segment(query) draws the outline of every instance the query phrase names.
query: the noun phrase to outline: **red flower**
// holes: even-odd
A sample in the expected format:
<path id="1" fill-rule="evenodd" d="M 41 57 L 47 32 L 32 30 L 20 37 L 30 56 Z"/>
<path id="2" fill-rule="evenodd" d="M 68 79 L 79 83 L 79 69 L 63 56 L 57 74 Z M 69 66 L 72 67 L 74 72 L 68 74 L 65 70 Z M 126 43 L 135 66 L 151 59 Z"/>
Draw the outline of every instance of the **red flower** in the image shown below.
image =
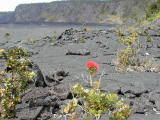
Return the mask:
<path id="1" fill-rule="evenodd" d="M 96 62 L 92 61 L 88 61 L 86 64 L 87 69 L 88 68 L 93 67 L 97 70 L 99 69 L 99 66 Z"/>

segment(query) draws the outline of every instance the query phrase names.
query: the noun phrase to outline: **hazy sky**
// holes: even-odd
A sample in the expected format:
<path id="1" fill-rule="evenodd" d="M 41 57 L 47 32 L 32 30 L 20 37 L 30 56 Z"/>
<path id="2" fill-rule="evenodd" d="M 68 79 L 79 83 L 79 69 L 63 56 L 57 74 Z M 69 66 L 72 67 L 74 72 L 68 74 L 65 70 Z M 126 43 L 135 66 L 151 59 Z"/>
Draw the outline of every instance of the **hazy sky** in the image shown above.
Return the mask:
<path id="1" fill-rule="evenodd" d="M 14 11 L 15 7 L 19 4 L 26 3 L 32 3 L 45 2 L 50 2 L 55 0 L 0 0 L 0 12 L 3 11 Z"/>

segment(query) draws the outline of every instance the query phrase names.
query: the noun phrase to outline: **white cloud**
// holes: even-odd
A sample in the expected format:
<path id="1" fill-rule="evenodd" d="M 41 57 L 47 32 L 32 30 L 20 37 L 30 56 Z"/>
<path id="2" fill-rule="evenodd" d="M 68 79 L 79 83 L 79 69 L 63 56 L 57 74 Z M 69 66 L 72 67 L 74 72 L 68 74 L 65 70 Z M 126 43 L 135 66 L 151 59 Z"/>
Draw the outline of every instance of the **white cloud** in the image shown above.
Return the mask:
<path id="1" fill-rule="evenodd" d="M 1 0 L 0 9 L 0 11 L 14 11 L 15 7 L 19 4 L 26 3 L 33 3 L 46 2 L 50 2 L 55 0 Z"/>

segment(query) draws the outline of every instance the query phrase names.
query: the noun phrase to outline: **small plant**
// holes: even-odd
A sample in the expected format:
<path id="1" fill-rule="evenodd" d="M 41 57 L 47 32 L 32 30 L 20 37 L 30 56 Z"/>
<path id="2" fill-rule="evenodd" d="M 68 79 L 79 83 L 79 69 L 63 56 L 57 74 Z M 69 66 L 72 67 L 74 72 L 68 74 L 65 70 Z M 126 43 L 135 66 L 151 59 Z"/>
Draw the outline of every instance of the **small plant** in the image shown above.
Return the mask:
<path id="1" fill-rule="evenodd" d="M 140 63 L 138 55 L 141 45 L 138 39 L 138 35 L 142 33 L 141 32 L 137 30 L 135 33 L 130 27 L 128 35 L 122 36 L 119 35 L 121 34 L 118 34 L 119 42 L 126 46 L 126 49 L 119 51 L 117 51 L 117 61 L 114 63 L 118 69 L 122 72 L 125 72 L 127 70 L 128 66 L 132 66 L 139 65 L 139 61 Z"/>
<path id="2" fill-rule="evenodd" d="M 22 47 L 18 47 L 13 49 L 8 49 L 7 51 L 1 50 L 0 51 L 0 56 L 5 60 L 6 64 L 6 68 L 0 72 L 0 98 L 1 102 L 0 107 L 0 114 L 2 118 L 6 117 L 10 118 L 14 117 L 14 114 L 15 104 L 20 101 L 20 93 L 24 91 L 27 86 L 27 81 L 32 79 L 35 75 L 35 73 L 30 71 L 27 67 L 31 64 L 29 60 L 27 58 L 26 60 L 27 54 L 28 53 L 21 48 Z"/>
<path id="3" fill-rule="evenodd" d="M 146 41 L 147 43 L 152 41 L 152 39 L 150 35 L 149 36 L 149 32 L 148 29 L 150 28 L 146 28 L 145 30 L 144 28 L 144 33 L 146 36 Z"/>
<path id="4" fill-rule="evenodd" d="M 6 34 L 5 32 L 5 37 L 9 37 L 10 35 L 11 34 L 7 32 Z"/>
<path id="5" fill-rule="evenodd" d="M 36 41 L 37 40 L 33 39 L 32 38 L 31 43 L 36 43 Z"/>
<path id="6" fill-rule="evenodd" d="M 50 42 L 54 42 L 56 39 L 55 33 L 56 35 L 55 31 L 51 37 Z"/>
<path id="7" fill-rule="evenodd" d="M 85 42 L 84 37 L 85 36 L 81 36 L 79 39 L 80 42 L 83 43 Z"/>
<path id="8" fill-rule="evenodd" d="M 81 85 L 77 84 L 71 88 L 71 91 L 74 97 L 75 94 L 77 96 L 72 99 L 72 100 L 62 111 L 62 113 L 70 117 L 71 120 L 75 120 L 77 119 L 76 108 L 79 107 L 85 112 L 85 117 L 81 119 L 84 120 L 99 120 L 103 114 L 105 114 L 107 111 L 109 115 L 109 120 L 124 120 L 128 118 L 130 114 L 130 112 L 129 105 L 125 103 L 123 99 L 119 99 L 117 95 L 113 93 L 104 93 L 100 91 L 100 80 L 97 80 L 93 82 L 93 85 L 91 89 L 84 89 Z M 88 73 L 91 75 L 93 75 L 98 69 L 99 68 L 97 64 L 94 63 L 96 62 L 90 61 L 86 63 L 86 67 L 88 68 Z M 81 101 L 77 100 L 80 98 Z M 78 103 L 80 102 L 81 104 Z"/>
<path id="9" fill-rule="evenodd" d="M 4 37 L 6 38 L 7 42 L 9 42 L 11 38 L 10 37 L 10 33 L 6 32 L 8 33 L 5 33 Z"/>
<path id="10" fill-rule="evenodd" d="M 120 36 L 124 36 L 124 34 L 121 29 L 120 25 L 118 25 L 117 28 L 117 36 L 122 37 Z"/>
<path id="11" fill-rule="evenodd" d="M 28 40 L 23 40 L 21 41 L 22 43 L 27 45 L 29 42 Z"/>
<path id="12" fill-rule="evenodd" d="M 86 26 L 83 30 L 87 32 L 91 32 L 92 31 L 88 28 Z"/>

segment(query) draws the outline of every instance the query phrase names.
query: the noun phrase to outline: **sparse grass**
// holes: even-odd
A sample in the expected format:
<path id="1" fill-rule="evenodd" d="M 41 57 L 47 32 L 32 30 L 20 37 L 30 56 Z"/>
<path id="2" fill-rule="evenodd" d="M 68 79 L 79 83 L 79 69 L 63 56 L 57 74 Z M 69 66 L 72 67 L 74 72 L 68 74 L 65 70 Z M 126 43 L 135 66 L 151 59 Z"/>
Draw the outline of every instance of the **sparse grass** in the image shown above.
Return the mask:
<path id="1" fill-rule="evenodd" d="M 147 21 L 152 21 L 158 18 L 160 18 L 160 12 L 157 13 L 152 16 L 148 18 L 147 17 Z"/>
<path id="2" fill-rule="evenodd" d="M 36 43 L 36 40 L 35 39 L 31 39 L 31 43 Z"/>
<path id="3" fill-rule="evenodd" d="M 142 24 L 145 24 L 143 25 L 150 23 L 150 22 L 159 18 L 160 18 L 160 12 L 159 12 L 157 13 L 156 13 L 153 15 L 143 20 L 142 19 Z"/>
<path id="4" fill-rule="evenodd" d="M 28 44 L 30 42 L 27 40 L 22 40 L 21 42 L 24 44 Z"/>
<path id="5" fill-rule="evenodd" d="M 85 41 L 83 34 L 79 39 L 80 43 L 84 43 Z"/>
<path id="6" fill-rule="evenodd" d="M 52 35 L 51 38 L 51 42 L 54 42 L 56 38 L 55 35 Z"/>
<path id="7" fill-rule="evenodd" d="M 91 32 L 91 29 L 87 28 L 86 26 L 83 30 L 87 32 Z"/>
<path id="8" fill-rule="evenodd" d="M 123 32 L 120 26 L 121 25 L 118 25 L 117 28 L 117 36 L 119 37 L 124 36 L 124 30 Z"/>
<path id="9" fill-rule="evenodd" d="M 51 42 L 55 42 L 56 38 L 56 32 L 54 32 L 50 38 L 51 38 L 50 41 Z"/>
<path id="10" fill-rule="evenodd" d="M 123 23 L 122 19 L 123 20 L 119 14 L 114 15 L 110 14 L 105 15 L 107 14 L 103 15 L 98 16 L 102 18 L 101 19 L 99 18 L 100 19 L 100 23 L 105 23 L 118 24 L 122 24 Z"/>
<path id="11" fill-rule="evenodd" d="M 25 40 L 20 41 L 24 44 L 29 45 L 27 44 L 32 44 L 36 43 L 36 40 L 34 39 L 29 39 Z"/>

